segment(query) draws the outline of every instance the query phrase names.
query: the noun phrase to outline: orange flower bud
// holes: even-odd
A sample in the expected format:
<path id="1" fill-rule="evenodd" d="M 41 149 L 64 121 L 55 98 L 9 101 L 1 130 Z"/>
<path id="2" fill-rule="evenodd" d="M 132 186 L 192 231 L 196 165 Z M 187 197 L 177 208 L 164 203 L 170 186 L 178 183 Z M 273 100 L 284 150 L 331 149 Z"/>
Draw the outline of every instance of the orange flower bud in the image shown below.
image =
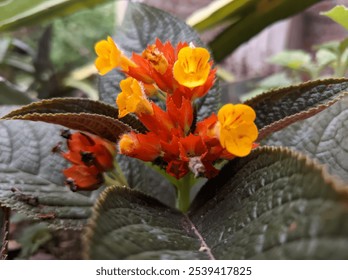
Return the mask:
<path id="1" fill-rule="evenodd" d="M 166 58 L 162 52 L 160 52 L 156 45 L 150 45 L 152 46 L 148 46 L 144 51 L 143 50 L 142 57 L 149 61 L 151 66 L 159 73 L 162 75 L 167 71 L 168 67 L 168 62 Z"/>
<path id="2" fill-rule="evenodd" d="M 160 154 L 161 148 L 158 137 L 154 134 L 150 132 L 146 134 L 137 134 L 132 132 L 128 134 L 124 134 L 121 138 L 119 142 L 119 149 L 120 153 L 129 156 L 145 161 L 152 161 L 156 159 Z"/>

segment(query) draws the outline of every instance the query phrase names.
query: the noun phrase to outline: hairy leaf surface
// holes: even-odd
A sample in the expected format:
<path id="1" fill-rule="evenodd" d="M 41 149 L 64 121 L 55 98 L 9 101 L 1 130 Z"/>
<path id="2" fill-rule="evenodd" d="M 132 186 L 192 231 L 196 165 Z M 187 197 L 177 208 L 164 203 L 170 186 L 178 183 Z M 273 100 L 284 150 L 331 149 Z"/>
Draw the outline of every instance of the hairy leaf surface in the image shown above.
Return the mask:
<path id="1" fill-rule="evenodd" d="M 320 80 L 312 81 L 297 85 L 278 89 L 267 92 L 245 102 L 249 106 L 253 107 L 256 112 L 256 120 L 255 122 L 259 130 L 259 141 L 271 133 L 279 130 L 297 121 L 305 119 L 327 108 L 348 94 L 348 79 L 327 79 L 325 80 Z"/>
<path id="2" fill-rule="evenodd" d="M 81 228 L 90 214 L 91 207 L 98 192 L 87 193 L 74 193 L 64 186 L 64 177 L 62 172 L 67 166 L 67 162 L 59 156 L 50 152 L 57 143 L 62 141 L 60 134 L 62 127 L 41 123 L 35 123 L 28 121 L 0 121 L 0 206 L 5 206 L 22 213 L 33 219 L 45 220 L 57 228 Z"/>
<path id="3" fill-rule="evenodd" d="M 309 157 L 317 159 L 321 163 L 326 165 L 330 173 L 337 175 L 348 183 L 348 99 L 346 98 L 307 120 L 295 123 L 284 129 L 271 135 L 269 138 L 265 139 L 264 143 L 268 145 L 283 146 L 289 147 L 301 152 L 306 153 Z"/>
<path id="4" fill-rule="evenodd" d="M 118 110 L 115 108 L 105 103 L 98 101 L 93 101 L 88 99 L 70 98 L 56 98 L 35 102 L 13 111 L 3 117 L 3 119 L 13 119 L 39 121 L 63 125 L 72 129 L 86 131 L 97 135 L 113 142 L 117 142 L 119 136 L 126 132 L 130 131 L 132 126 L 136 129 L 145 129 L 137 120 L 131 116 L 127 116 L 121 119 L 118 119 Z"/>
<path id="5" fill-rule="evenodd" d="M 309 159 L 286 149 L 265 147 L 257 149 L 248 157 L 234 161 L 224 167 L 219 176 L 207 182 L 198 195 L 187 216 L 160 203 L 154 199 L 132 190 L 121 188 L 111 188 L 102 194 L 96 205 L 85 236 L 86 257 L 93 259 L 344 259 L 348 257 L 348 228 L 347 191 L 342 183 L 336 181 L 319 166 Z"/>

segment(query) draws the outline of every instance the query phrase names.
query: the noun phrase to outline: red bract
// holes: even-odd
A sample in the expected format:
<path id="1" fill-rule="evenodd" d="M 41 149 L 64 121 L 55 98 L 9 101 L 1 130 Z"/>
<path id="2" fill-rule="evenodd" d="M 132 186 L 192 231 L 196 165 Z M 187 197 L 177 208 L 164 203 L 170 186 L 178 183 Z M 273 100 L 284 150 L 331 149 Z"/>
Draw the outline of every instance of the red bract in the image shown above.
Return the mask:
<path id="1" fill-rule="evenodd" d="M 179 108 L 174 102 L 170 96 L 167 99 L 167 109 L 163 111 L 160 107 L 153 103 L 153 114 L 142 114 L 138 116 L 139 118 L 149 131 L 145 134 L 139 134 L 134 132 L 124 135 L 119 142 L 119 147 L 120 153 L 146 161 L 153 161 L 159 157 L 167 164 L 166 169 L 167 173 L 178 179 L 183 178 L 190 170 L 197 176 L 204 176 L 210 178 L 218 174 L 218 170 L 212 165 L 220 158 L 230 158 L 234 157 L 221 147 L 219 140 L 214 133 L 214 128 L 217 121 L 216 115 L 196 124 L 196 128 L 192 127 L 194 116 L 194 110 L 192 102 L 182 97 L 181 103 Z"/>
<path id="2" fill-rule="evenodd" d="M 126 154 L 129 156 L 134 157 L 140 159 L 144 161 L 152 161 L 156 159 L 160 155 L 161 149 L 160 143 L 158 137 L 154 133 L 150 132 L 146 134 L 139 134 L 132 132 L 123 136 L 119 143 L 119 149 L 122 154 Z"/>
<path id="3" fill-rule="evenodd" d="M 77 165 L 73 165 L 62 172 L 67 177 L 66 183 L 71 189 L 72 191 L 81 190 L 93 190 L 98 188 L 103 182 L 103 177 L 101 172 L 95 166 Z"/>
<path id="4" fill-rule="evenodd" d="M 68 152 L 61 152 L 62 156 L 74 165 L 62 171 L 67 178 L 67 185 L 71 187 L 72 190 L 88 190 L 97 189 L 103 181 L 102 173 L 113 168 L 113 159 L 117 148 L 107 141 L 97 136 L 82 132 L 78 132 L 71 134 L 65 130 L 64 135 L 67 140 Z"/>

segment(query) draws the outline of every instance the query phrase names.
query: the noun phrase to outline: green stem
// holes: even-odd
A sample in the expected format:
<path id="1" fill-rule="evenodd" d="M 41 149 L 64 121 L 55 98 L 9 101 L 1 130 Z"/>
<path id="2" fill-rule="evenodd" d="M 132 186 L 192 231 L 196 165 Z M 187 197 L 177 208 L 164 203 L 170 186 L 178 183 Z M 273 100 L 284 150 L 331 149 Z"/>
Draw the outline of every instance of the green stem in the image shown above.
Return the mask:
<path id="1" fill-rule="evenodd" d="M 117 180 L 116 180 L 110 176 L 106 173 L 104 173 L 103 176 L 105 185 L 107 186 L 120 185 L 120 182 Z"/>
<path id="2" fill-rule="evenodd" d="M 171 183 L 175 186 L 176 190 L 177 197 L 176 198 L 176 208 L 184 213 L 188 211 L 190 204 L 191 199 L 190 198 L 190 194 L 191 188 L 196 184 L 197 180 L 193 175 L 191 172 L 182 178 L 178 180 L 174 177 L 170 175 L 164 170 L 158 166 L 148 163 L 146 164 L 151 167 L 158 172 Z"/>
<path id="3" fill-rule="evenodd" d="M 177 193 L 176 208 L 182 212 L 185 213 L 188 211 L 190 204 L 190 187 L 184 187 L 184 186 L 180 188 L 177 188 Z"/>
<path id="4" fill-rule="evenodd" d="M 188 210 L 190 205 L 190 193 L 192 185 L 191 182 L 191 178 L 190 174 L 179 180 L 178 179 L 175 185 L 176 185 L 177 193 L 176 204 L 176 208 L 185 214 Z"/>
<path id="5" fill-rule="evenodd" d="M 164 93 L 161 92 L 163 91 L 158 90 L 158 92 L 156 96 L 158 97 L 158 99 L 164 102 L 166 102 L 166 97 Z"/>
<path id="6" fill-rule="evenodd" d="M 117 172 L 113 172 L 121 183 L 127 187 L 129 187 L 128 182 L 120 166 L 116 160 L 114 160 L 114 170 Z"/>
<path id="7" fill-rule="evenodd" d="M 115 159 L 113 163 L 114 164 L 114 168 L 111 171 L 104 173 L 103 177 L 104 177 L 105 184 L 109 186 L 114 185 L 120 185 L 128 187 L 128 183 L 119 165 Z"/>

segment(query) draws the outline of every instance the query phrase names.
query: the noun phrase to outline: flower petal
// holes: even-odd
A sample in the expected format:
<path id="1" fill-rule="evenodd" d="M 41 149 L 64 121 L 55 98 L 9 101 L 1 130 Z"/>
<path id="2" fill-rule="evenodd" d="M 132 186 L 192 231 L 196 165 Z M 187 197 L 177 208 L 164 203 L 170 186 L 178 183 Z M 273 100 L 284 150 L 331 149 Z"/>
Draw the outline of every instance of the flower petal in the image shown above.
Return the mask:
<path id="1" fill-rule="evenodd" d="M 258 130 L 254 122 L 256 115 L 253 109 L 247 105 L 241 104 L 235 105 L 231 104 L 227 104 L 220 109 L 218 113 L 218 120 L 219 122 L 217 127 L 219 128 L 218 135 L 221 144 L 228 152 L 232 154 L 240 157 L 245 156 L 249 154 L 253 146 L 253 142 L 257 139 L 258 135 Z"/>
<path id="2" fill-rule="evenodd" d="M 181 49 L 178 54 L 178 59 L 175 63 L 173 69 L 174 78 L 178 81 L 178 83 L 187 87 L 192 88 L 197 87 L 202 85 L 206 82 L 210 72 L 211 66 L 209 62 L 210 56 L 209 52 L 204 48 L 197 48 L 188 46 Z"/>
<path id="3" fill-rule="evenodd" d="M 116 102 L 118 106 L 119 110 L 119 119 L 130 113 L 135 113 L 136 115 L 149 114 L 153 114 L 153 109 L 151 104 L 147 98 L 144 91 L 138 81 L 133 78 L 129 77 L 120 82 L 120 86 L 122 91 L 117 97 Z"/>

